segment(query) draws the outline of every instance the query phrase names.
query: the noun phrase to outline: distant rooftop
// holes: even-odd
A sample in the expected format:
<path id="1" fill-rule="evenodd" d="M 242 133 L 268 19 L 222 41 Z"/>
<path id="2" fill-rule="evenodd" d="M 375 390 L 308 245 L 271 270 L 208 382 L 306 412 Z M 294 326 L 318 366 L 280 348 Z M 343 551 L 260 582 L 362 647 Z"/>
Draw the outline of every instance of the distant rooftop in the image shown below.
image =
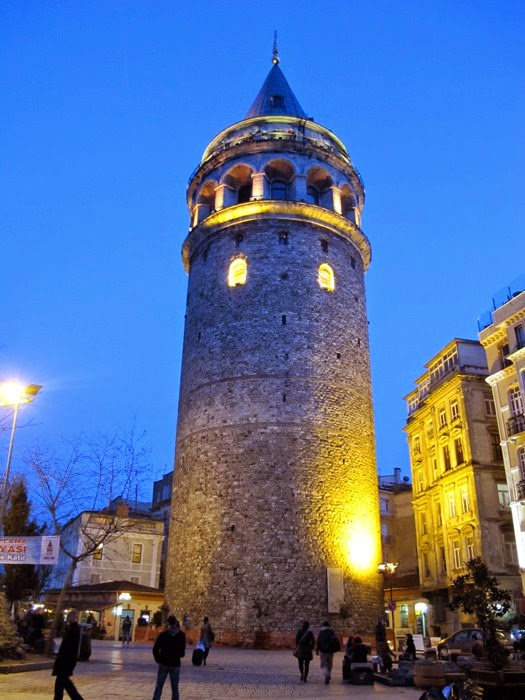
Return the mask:
<path id="1" fill-rule="evenodd" d="M 492 298 L 492 308 L 481 314 L 477 321 L 478 327 L 479 333 L 493 323 L 493 312 L 510 301 L 519 294 L 525 290 L 525 273 L 514 280 L 508 285 L 497 291 Z"/>

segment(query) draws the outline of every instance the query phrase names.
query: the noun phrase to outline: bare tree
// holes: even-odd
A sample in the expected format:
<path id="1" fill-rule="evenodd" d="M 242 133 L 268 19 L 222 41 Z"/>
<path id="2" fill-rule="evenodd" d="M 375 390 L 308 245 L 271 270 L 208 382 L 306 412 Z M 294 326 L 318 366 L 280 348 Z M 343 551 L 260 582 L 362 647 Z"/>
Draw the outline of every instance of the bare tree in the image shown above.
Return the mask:
<path id="1" fill-rule="evenodd" d="M 118 506 L 118 502 L 129 501 L 138 482 L 138 477 L 147 468 L 149 452 L 144 445 L 144 435 L 137 437 L 132 430 L 129 435 L 105 435 L 95 440 L 82 436 L 69 444 L 64 454 L 58 457 L 39 446 L 33 447 L 28 456 L 28 463 L 36 477 L 37 497 L 50 519 L 54 535 L 62 535 L 66 527 L 77 519 L 78 539 L 70 543 L 61 536 L 60 548 L 69 562 L 58 599 L 51 630 L 50 643 L 56 635 L 67 589 L 71 584 L 76 567 L 79 563 L 132 529 L 136 531 L 138 523 L 128 517 L 128 508 Z M 117 507 L 110 505 L 117 500 Z"/>

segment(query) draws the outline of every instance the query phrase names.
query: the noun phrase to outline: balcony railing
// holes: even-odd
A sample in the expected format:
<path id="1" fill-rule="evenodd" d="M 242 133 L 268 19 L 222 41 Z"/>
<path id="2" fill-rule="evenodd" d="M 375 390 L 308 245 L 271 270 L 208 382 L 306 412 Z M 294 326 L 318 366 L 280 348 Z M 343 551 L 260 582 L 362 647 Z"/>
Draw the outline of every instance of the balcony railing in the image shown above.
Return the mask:
<path id="1" fill-rule="evenodd" d="M 517 500 L 525 500 L 525 480 L 522 480 L 516 483 L 516 492 Z"/>
<path id="2" fill-rule="evenodd" d="M 512 416 L 507 422 L 507 433 L 508 437 L 515 435 L 518 433 L 525 431 L 525 415 L 523 413 Z"/>

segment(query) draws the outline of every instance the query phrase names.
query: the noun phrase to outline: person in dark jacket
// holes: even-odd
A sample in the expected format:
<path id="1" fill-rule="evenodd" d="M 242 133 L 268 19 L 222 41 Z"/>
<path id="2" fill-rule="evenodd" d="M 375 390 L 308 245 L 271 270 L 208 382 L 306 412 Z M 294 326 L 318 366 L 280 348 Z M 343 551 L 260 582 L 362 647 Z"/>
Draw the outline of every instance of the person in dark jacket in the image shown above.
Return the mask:
<path id="1" fill-rule="evenodd" d="M 309 670 L 310 661 L 313 659 L 313 650 L 315 646 L 315 639 L 313 634 L 309 627 L 309 622 L 305 620 L 302 624 L 296 635 L 296 649 L 294 653 L 298 661 L 300 673 L 300 680 L 306 684 Z"/>
<path id="2" fill-rule="evenodd" d="M 73 609 L 69 611 L 66 620 L 66 625 L 64 633 L 52 671 L 52 675 L 56 676 L 54 692 L 54 700 L 63 700 L 64 689 L 73 700 L 83 700 L 82 696 L 77 690 L 70 677 L 72 676 L 77 662 L 80 644 L 81 631 L 78 622 L 78 612 Z"/>
<path id="3" fill-rule="evenodd" d="M 368 660 L 369 647 L 363 642 L 361 637 L 356 636 L 353 641 L 351 661 L 353 663 L 366 663 Z"/>
<path id="4" fill-rule="evenodd" d="M 408 660 L 415 661 L 416 657 L 416 649 L 412 634 L 407 634 L 406 637 L 405 652 L 405 656 Z"/>
<path id="5" fill-rule="evenodd" d="M 181 631 L 179 624 L 175 616 L 171 615 L 167 619 L 168 624 L 168 628 L 159 635 L 153 646 L 153 656 L 158 665 L 158 671 L 156 684 L 153 696 L 153 700 L 160 700 L 165 680 L 169 673 L 172 691 L 172 700 L 179 700 L 179 692 L 178 688 L 181 662 L 181 658 L 185 656 L 185 648 L 186 640 L 184 632 Z"/>
<path id="6" fill-rule="evenodd" d="M 329 685 L 331 678 L 331 673 L 333 665 L 333 658 L 334 652 L 340 648 L 339 641 L 334 631 L 330 626 L 328 621 L 324 621 L 322 625 L 317 637 L 316 644 L 316 654 L 320 656 L 320 666 L 325 678 L 325 684 Z"/>

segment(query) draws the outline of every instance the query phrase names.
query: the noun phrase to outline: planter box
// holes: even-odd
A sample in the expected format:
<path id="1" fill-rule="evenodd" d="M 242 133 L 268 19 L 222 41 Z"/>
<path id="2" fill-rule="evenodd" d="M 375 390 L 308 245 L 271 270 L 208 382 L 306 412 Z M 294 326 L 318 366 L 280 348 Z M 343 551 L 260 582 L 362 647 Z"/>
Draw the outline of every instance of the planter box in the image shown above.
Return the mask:
<path id="1" fill-rule="evenodd" d="M 508 669 L 504 670 L 480 669 L 473 668 L 469 672 L 469 678 L 484 689 L 484 700 L 500 700 L 503 698 L 506 700 L 522 700 L 525 696 L 525 670 L 512 670 Z"/>

